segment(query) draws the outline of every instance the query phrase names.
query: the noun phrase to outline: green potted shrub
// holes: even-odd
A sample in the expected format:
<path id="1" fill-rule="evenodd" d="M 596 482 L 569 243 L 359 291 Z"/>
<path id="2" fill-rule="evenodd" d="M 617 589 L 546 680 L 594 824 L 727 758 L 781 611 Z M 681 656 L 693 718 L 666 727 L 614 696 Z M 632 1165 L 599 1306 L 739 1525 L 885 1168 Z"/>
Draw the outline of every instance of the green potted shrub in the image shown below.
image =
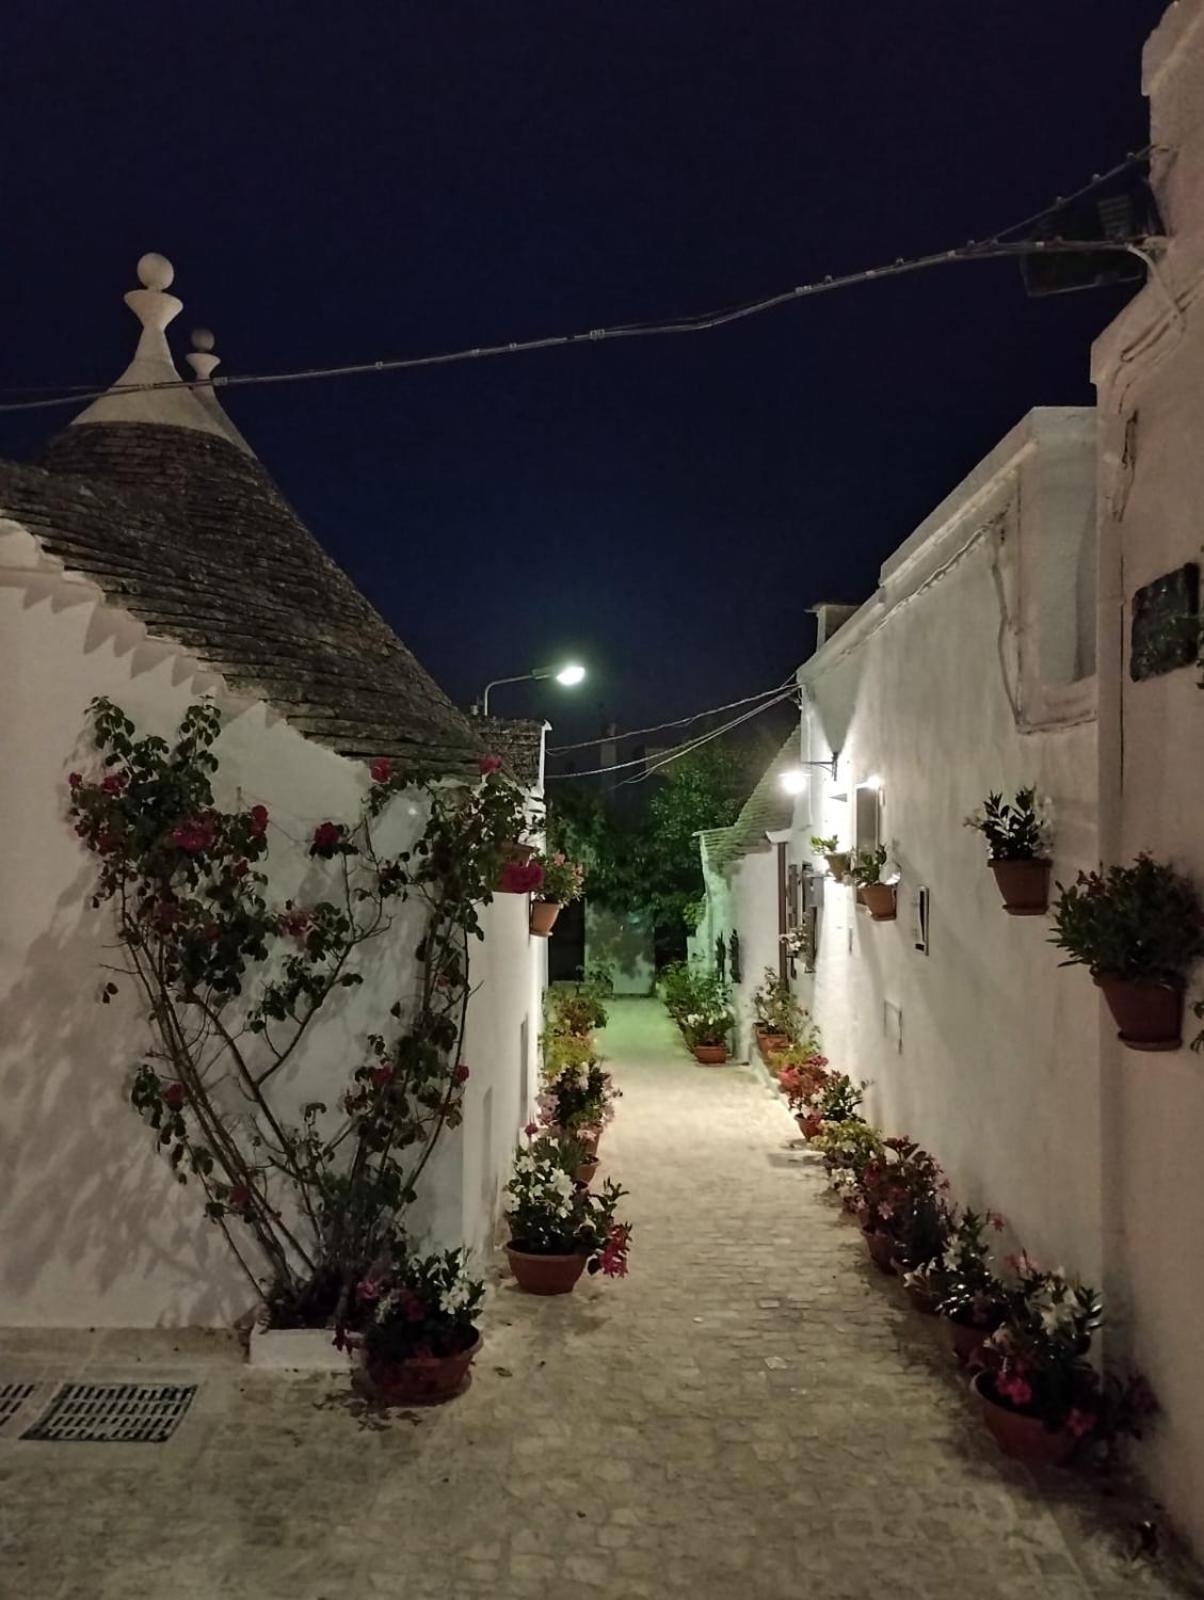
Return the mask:
<path id="1" fill-rule="evenodd" d="M 570 1143 L 542 1133 L 517 1152 L 505 1195 L 505 1209 L 511 1237 L 506 1249 L 511 1270 L 521 1289 L 534 1294 L 551 1295 L 570 1293 L 584 1270 L 611 1276 L 625 1276 L 631 1228 L 616 1220 L 616 1209 L 625 1192 L 609 1179 L 597 1194 L 575 1179 L 571 1163 L 576 1159 Z"/>
<path id="2" fill-rule="evenodd" d="M 530 931 L 535 936 L 548 937 L 551 933 L 562 906 L 580 898 L 583 891 L 585 872 L 582 864 L 569 860 L 562 851 L 538 856 L 534 859 L 542 870 L 542 880 L 533 893 L 530 918 Z"/>
<path id="3" fill-rule="evenodd" d="M 965 819 L 965 825 L 981 833 L 987 844 L 989 855 L 988 863 L 995 877 L 1006 910 L 1010 915 L 1043 915 L 1048 909 L 1051 862 L 1049 855 L 1052 836 L 1046 804 L 1037 797 L 1034 787 L 1018 789 L 1013 802 L 1005 803 L 1001 793 L 990 793 L 981 807 Z"/>
<path id="4" fill-rule="evenodd" d="M 811 837 L 810 843 L 812 850 L 824 857 L 829 872 L 835 882 L 843 884 L 849 869 L 851 853 L 839 851 L 837 835 L 827 837 L 815 835 Z"/>
<path id="5" fill-rule="evenodd" d="M 859 900 L 869 910 L 872 921 L 895 920 L 897 916 L 896 875 L 889 881 L 884 881 L 882 875 L 887 863 L 887 852 L 885 846 L 879 845 L 875 850 L 856 852 L 850 867 L 850 876 L 857 886 Z"/>
<path id="6" fill-rule="evenodd" d="M 1059 886 L 1054 910 L 1052 943 L 1068 953 L 1065 965 L 1084 964 L 1101 990 L 1117 1024 L 1122 1043 L 1136 1050 L 1172 1050 L 1180 1048 L 1186 972 L 1204 951 L 1204 911 L 1193 883 L 1168 865 L 1142 853 L 1130 866 L 1113 866 L 1102 872 L 1081 873 L 1070 887 Z"/>
<path id="7" fill-rule="evenodd" d="M 680 1021 L 687 1045 L 701 1065 L 723 1065 L 728 1059 L 727 1041 L 735 1021 L 728 987 L 716 974 L 696 979 L 691 1008 Z"/>
<path id="8" fill-rule="evenodd" d="M 755 1021 L 755 1031 L 759 1053 L 767 1066 L 777 1066 L 774 1056 L 798 1042 L 807 1025 L 807 1014 L 798 1004 L 787 980 L 771 966 L 765 966 L 762 982 L 753 993 L 752 999 Z"/>

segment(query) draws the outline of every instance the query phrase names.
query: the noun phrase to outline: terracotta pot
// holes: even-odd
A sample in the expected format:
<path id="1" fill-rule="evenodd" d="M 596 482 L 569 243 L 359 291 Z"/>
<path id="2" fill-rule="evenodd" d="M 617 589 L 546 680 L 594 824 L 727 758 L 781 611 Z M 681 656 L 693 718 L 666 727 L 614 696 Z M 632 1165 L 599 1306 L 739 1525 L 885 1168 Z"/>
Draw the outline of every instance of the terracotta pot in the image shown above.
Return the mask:
<path id="1" fill-rule="evenodd" d="M 483 1344 L 479 1333 L 465 1350 L 443 1357 L 417 1357 L 402 1361 L 387 1361 L 376 1359 L 364 1352 L 363 1367 L 372 1396 L 384 1405 L 408 1405 L 437 1402 L 449 1398 L 461 1388 L 471 1365 Z"/>
<path id="2" fill-rule="evenodd" d="M 895 1239 L 889 1234 L 869 1229 L 863 1228 L 863 1234 L 870 1257 L 877 1269 L 885 1275 L 893 1275 L 895 1271 L 893 1258 L 895 1247 Z"/>
<path id="3" fill-rule="evenodd" d="M 993 860 L 988 863 L 994 875 L 1007 913 L 1020 916 L 1043 915 L 1048 911 L 1051 862 L 1047 860 L 1029 859 Z"/>
<path id="4" fill-rule="evenodd" d="M 582 1252 L 567 1254 L 535 1254 L 520 1250 L 511 1243 L 505 1247 L 512 1273 L 521 1289 L 529 1293 L 541 1295 L 555 1295 L 571 1293 L 587 1262 L 587 1255 Z"/>
<path id="5" fill-rule="evenodd" d="M 805 1139 L 810 1142 L 817 1138 L 823 1130 L 823 1116 L 816 1111 L 803 1114 L 796 1114 L 796 1122 Z"/>
<path id="6" fill-rule="evenodd" d="M 553 929 L 561 908 L 560 904 L 554 901 L 536 900 L 531 904 L 530 923 L 530 933 L 538 937 L 548 937 Z"/>
<path id="7" fill-rule="evenodd" d="M 922 1314 L 928 1316 L 938 1316 L 938 1298 L 932 1291 L 918 1284 L 910 1283 L 904 1280 L 904 1289 L 913 1307 Z M 896 1270 L 902 1278 L 907 1269 L 902 1267 L 896 1261 Z"/>
<path id="8" fill-rule="evenodd" d="M 1146 980 L 1129 980 L 1104 973 L 1094 980 L 1101 990 L 1118 1027 L 1118 1037 L 1128 1048 L 1144 1051 L 1173 1051 L 1182 1046 L 1183 988 L 1178 986 Z"/>
<path id="9" fill-rule="evenodd" d="M 896 920 L 897 916 L 896 886 L 879 883 L 863 886 L 861 892 L 862 903 L 869 909 L 872 921 Z"/>
<path id="10" fill-rule="evenodd" d="M 838 883 L 843 883 L 849 867 L 850 857 L 850 852 L 833 852 L 825 855 L 825 860 L 833 880 Z"/>
<path id="11" fill-rule="evenodd" d="M 980 1372 L 971 1381 L 971 1389 L 979 1402 L 985 1424 L 1002 1451 L 1009 1456 L 1033 1465 L 1052 1466 L 1064 1464 L 1076 1448 L 1076 1437 L 1064 1429 L 1054 1430 L 1048 1429 L 1042 1419 L 1014 1410 L 994 1398 L 992 1373 Z"/>
<path id="12" fill-rule="evenodd" d="M 578 1166 L 575 1170 L 574 1177 L 577 1182 L 586 1185 L 590 1183 L 596 1175 L 599 1163 L 596 1158 Z"/>
<path id="13" fill-rule="evenodd" d="M 693 1047 L 693 1053 L 698 1063 L 706 1065 L 716 1065 L 725 1064 L 728 1059 L 728 1052 L 725 1045 L 705 1044 L 700 1044 Z"/>
<path id="14" fill-rule="evenodd" d="M 959 1366 L 968 1367 L 977 1364 L 983 1344 L 993 1330 L 959 1322 L 946 1317 L 945 1325 L 951 1348 Z"/>

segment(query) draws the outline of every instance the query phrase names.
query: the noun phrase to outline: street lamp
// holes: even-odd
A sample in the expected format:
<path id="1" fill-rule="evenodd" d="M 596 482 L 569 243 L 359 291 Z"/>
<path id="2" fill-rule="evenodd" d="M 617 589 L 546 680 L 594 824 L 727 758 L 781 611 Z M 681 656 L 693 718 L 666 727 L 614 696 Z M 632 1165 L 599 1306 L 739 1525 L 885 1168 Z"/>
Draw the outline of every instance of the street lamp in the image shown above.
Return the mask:
<path id="1" fill-rule="evenodd" d="M 827 760 L 804 761 L 785 771 L 779 776 L 779 785 L 787 794 L 794 795 L 801 794 L 806 784 L 806 773 L 801 769 L 813 767 L 821 768 L 829 774 L 832 781 L 836 781 L 838 752 L 834 752 Z"/>
<path id="2" fill-rule="evenodd" d="M 581 683 L 586 675 L 586 669 L 578 663 L 566 663 L 559 666 L 544 666 L 533 669 L 523 674 L 491 680 L 484 688 L 480 704 L 481 714 L 488 717 L 490 691 L 498 686 L 525 681 L 553 679 L 564 687 L 572 687 Z"/>

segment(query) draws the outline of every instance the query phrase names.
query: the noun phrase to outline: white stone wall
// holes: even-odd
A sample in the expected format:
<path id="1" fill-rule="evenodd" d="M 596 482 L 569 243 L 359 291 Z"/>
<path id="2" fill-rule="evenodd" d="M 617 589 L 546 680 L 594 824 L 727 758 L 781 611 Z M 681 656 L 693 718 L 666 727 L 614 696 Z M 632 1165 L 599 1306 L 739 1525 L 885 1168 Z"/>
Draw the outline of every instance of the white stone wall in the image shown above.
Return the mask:
<path id="1" fill-rule="evenodd" d="M 1170 8 L 1145 51 L 1145 87 L 1151 101 L 1155 185 L 1171 242 L 1156 276 L 1096 343 L 1093 362 L 1100 414 L 1100 758 L 1101 850 L 1105 861 L 1129 860 L 1141 849 L 1172 861 L 1203 887 L 1204 701 L 1198 668 L 1186 667 L 1134 684 L 1129 677 L 1129 631 L 1135 590 L 1187 562 L 1204 560 L 1204 454 L 1200 447 L 1204 383 L 1204 5 L 1182 0 Z M 1204 1551 L 1204 1389 L 1199 1376 L 1199 1327 L 1204 1305 L 1204 1188 L 1198 1175 L 1204 1135 L 1204 1059 L 1188 1050 L 1146 1057 L 1121 1048 L 1107 1025 L 1103 1031 L 1105 1221 L 1111 1292 L 1130 1314 L 1122 1330 L 1160 1397 L 1165 1411 L 1148 1449 L 1150 1469 L 1169 1508 Z M 1204 975 L 1197 971 L 1189 996 L 1199 998 Z"/>
<path id="2" fill-rule="evenodd" d="M 764 849 L 739 857 L 729 868 L 730 891 L 729 926 L 739 930 L 741 946 L 741 981 L 733 989 L 737 1015 L 736 1052 L 741 1059 L 750 1059 L 755 1048 L 753 993 L 762 984 L 766 967 L 779 971 L 780 958 L 777 848 L 767 844 Z"/>
<path id="3" fill-rule="evenodd" d="M 248 1295 L 218 1232 L 200 1216 L 199 1189 L 176 1185 L 127 1099 L 128 1074 L 149 1037 L 130 985 L 106 1008 L 96 1003 L 111 916 L 86 904 L 95 866 L 65 820 L 65 774 L 72 764 L 86 771 L 85 708 L 93 694 L 109 694 L 145 730 L 170 735 L 183 709 L 210 688 L 229 717 L 217 747 L 222 803 L 266 804 L 271 817 L 273 893 L 316 890 L 324 872 L 308 859 L 306 844 L 317 821 L 354 816 L 367 779 L 366 770 L 305 740 L 262 704 L 239 701 L 179 650 L 147 639 L 144 629 L 83 579 L 67 577 L 24 530 L 0 519 L 0 819 L 0 1325 L 123 1326 L 226 1323 L 246 1307 Z M 483 1244 L 492 1228 L 506 1159 L 526 1115 L 533 1076 L 545 947 L 527 935 L 527 897 L 505 896 L 486 911 L 488 938 L 472 950 L 473 1001 L 465 1057 L 472 1069 L 462 1130 L 445 1134 L 424 1199 L 431 1228 L 439 1241 Z M 387 1008 L 413 979 L 417 913 L 405 908 L 387 936 L 366 947 L 365 980 L 317 1023 L 282 1086 L 287 1106 L 337 1095 L 362 1057 L 362 1035 L 386 1020 Z M 399 848 L 423 826 L 419 799 L 409 808 L 401 796 L 385 819 L 396 835 L 383 848 Z"/>
<path id="4" fill-rule="evenodd" d="M 884 565 L 880 592 L 800 670 L 806 702 L 803 748 L 817 761 L 838 750 L 837 778 L 811 767 L 811 793 L 799 798 L 792 848 L 796 861 L 810 861 L 810 835 L 838 835 L 842 849 L 854 844 L 855 815 L 877 827 L 901 869 L 898 921 L 876 924 L 855 907 L 853 889 L 825 882 L 816 973 L 798 980 L 799 998 L 814 1011 L 833 1065 L 871 1082 L 868 1115 L 890 1132 L 911 1134 L 938 1155 L 963 1203 L 998 1209 L 1035 1256 L 1093 1278 L 1101 1271 L 1096 996 L 1084 974 L 1060 969 L 1044 920 L 1004 915 L 981 838 L 962 823 L 989 791 L 1034 783 L 1052 798 L 1057 820 L 1055 875 L 1065 879 L 1096 860 L 1095 743 L 1091 680 L 1049 686 L 1040 678 L 1040 640 L 1062 632 L 1078 638 L 1082 623 L 1064 582 L 1039 588 L 1040 575 L 1077 564 L 1090 513 L 1094 429 L 1090 412 L 1054 411 L 1029 416 Z M 930 891 L 928 954 L 917 951 L 913 915 L 919 888 Z M 1080 714 L 1049 703 L 1050 687 L 1074 692 Z"/>

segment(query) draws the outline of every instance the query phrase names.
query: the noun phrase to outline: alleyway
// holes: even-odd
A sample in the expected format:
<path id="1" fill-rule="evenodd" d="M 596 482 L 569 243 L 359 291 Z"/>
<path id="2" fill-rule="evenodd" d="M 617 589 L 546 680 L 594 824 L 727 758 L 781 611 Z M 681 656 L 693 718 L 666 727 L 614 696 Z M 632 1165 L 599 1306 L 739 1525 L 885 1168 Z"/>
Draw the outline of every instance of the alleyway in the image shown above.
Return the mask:
<path id="1" fill-rule="evenodd" d="M 500 1279 L 472 1389 L 452 1405 L 371 1425 L 350 1412 L 330 1379 L 280 1380 L 249 1373 L 221 1337 L 59 1336 L 7 1335 L 0 1344 L 0 1383 L 70 1373 L 201 1382 L 196 1405 L 165 1446 L 18 1443 L 0 1431 L 0 1593 L 16 1600 L 353 1600 L 379 1595 L 415 1600 L 458 1597 L 669 1596 L 867 1600 L 879 1595 L 930 1600 L 1056 1600 L 1172 1593 L 1156 1575 L 1123 1559 L 1116 1533 L 1099 1524 L 1101 1500 L 1059 1476 L 1051 1492 L 996 1457 L 958 1385 L 932 1327 L 909 1311 L 892 1285 L 870 1277 L 856 1233 L 826 1196 L 811 1159 L 789 1149 L 791 1126 L 780 1103 L 745 1069 L 694 1066 L 654 1002 L 618 1003 L 604 1043 L 625 1095 L 602 1149 L 605 1167 L 632 1190 L 625 1209 L 636 1227 L 629 1280 L 586 1280 L 570 1300 L 525 1298 Z"/>

